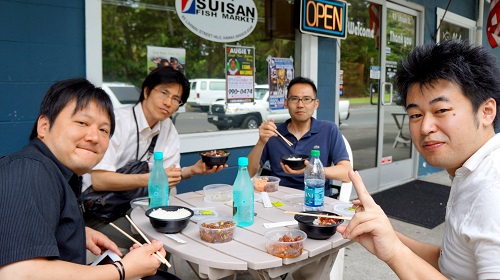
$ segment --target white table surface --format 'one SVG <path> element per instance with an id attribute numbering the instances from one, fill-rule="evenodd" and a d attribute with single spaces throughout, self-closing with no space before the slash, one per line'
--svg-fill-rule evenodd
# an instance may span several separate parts
<path id="1" fill-rule="evenodd" d="M 315 279 L 327 279 L 338 250 L 348 245 L 350 241 L 345 239 L 338 233 L 325 240 L 314 240 L 309 238 L 305 240 L 303 253 L 300 257 L 282 259 L 266 253 L 264 233 L 269 230 L 264 227 L 262 223 L 288 221 L 293 220 L 293 214 L 283 214 L 284 210 L 297 211 L 302 211 L 304 195 L 303 191 L 281 186 L 277 192 L 268 193 L 272 202 L 282 202 L 283 206 L 268 208 L 264 207 L 261 200 L 257 200 L 255 204 L 255 211 L 256 215 L 254 224 L 247 227 L 236 227 L 234 234 L 234 240 L 226 243 L 213 244 L 201 240 L 197 223 L 191 221 L 185 229 L 176 235 L 187 241 L 188 243 L 182 244 L 164 236 L 153 228 L 141 207 L 134 208 L 130 217 L 144 233 L 151 239 L 161 240 L 164 244 L 164 248 L 176 258 L 180 258 L 194 264 L 201 278 L 218 279 L 235 273 L 242 270 L 248 270 L 257 277 L 264 279 L 279 279 L 280 275 L 302 268 L 300 273 L 306 273 L 304 278 Z M 209 208 L 217 211 L 219 216 L 232 217 L 232 203 L 208 203 L 204 201 L 203 191 L 179 194 L 170 197 L 169 204 L 185 206 L 191 208 Z M 333 205 L 342 202 L 331 198 L 325 197 L 325 211 L 333 211 Z M 310 269 L 312 274 L 307 274 L 307 267 L 308 263 Z M 294 279 L 300 278 L 300 275 L 294 275 Z M 290 226 L 287 228 L 298 228 L 298 226 Z"/>

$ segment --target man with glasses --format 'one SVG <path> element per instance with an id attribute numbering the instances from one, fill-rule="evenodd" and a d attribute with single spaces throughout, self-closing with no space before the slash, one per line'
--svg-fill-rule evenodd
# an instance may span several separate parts
<path id="1" fill-rule="evenodd" d="M 123 174 L 115 171 L 131 160 L 144 160 L 150 162 L 150 169 L 154 161 L 148 150 L 155 136 L 154 151 L 163 151 L 163 164 L 168 177 L 171 193 L 176 193 L 175 187 L 182 179 L 186 179 L 195 175 L 219 172 L 224 166 L 215 166 L 210 169 L 200 160 L 191 166 L 180 168 L 180 141 L 178 133 L 170 117 L 187 101 L 190 91 L 189 81 L 183 73 L 170 67 L 161 67 L 152 71 L 143 81 L 141 95 L 137 104 L 132 107 L 115 109 L 116 123 L 115 133 L 111 139 L 109 146 L 101 162 L 88 174 L 84 175 L 83 186 L 83 192 L 90 186 L 96 191 L 122 191 L 140 188 L 148 186 L 149 174 Z M 106 224 L 96 220 L 90 221 L 87 216 L 87 225 L 110 235 L 117 232 L 112 227 L 108 233 L 103 228 Z M 118 235 L 125 242 L 129 243 L 128 240 Z"/>
<path id="2" fill-rule="evenodd" d="M 309 154 L 315 146 L 319 146 L 320 152 L 320 159 L 325 167 L 326 178 L 340 181 L 349 182 L 348 171 L 352 169 L 344 141 L 339 129 L 333 122 L 318 120 L 312 117 L 319 104 L 316 87 L 310 79 L 302 77 L 297 77 L 291 80 L 287 88 L 287 97 L 285 101 L 285 106 L 288 110 L 291 118 L 282 124 L 276 125 L 272 119 L 267 122 L 263 122 L 259 128 L 259 139 L 249 155 L 249 172 L 251 176 L 255 175 L 264 163 L 269 162 L 272 175 L 281 178 L 281 185 L 304 190 L 304 169 L 294 170 L 281 162 L 280 157 L 292 154 Z M 287 145 L 278 135 L 276 130 L 291 142 L 292 146 Z M 329 195 L 329 179 L 325 187 L 326 195 Z"/>

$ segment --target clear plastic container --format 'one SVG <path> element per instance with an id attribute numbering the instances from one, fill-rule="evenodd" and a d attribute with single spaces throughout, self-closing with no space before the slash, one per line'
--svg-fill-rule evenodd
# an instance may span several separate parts
<path id="1" fill-rule="evenodd" d="M 294 258 L 299 256 L 302 254 L 304 241 L 307 239 L 306 233 L 300 230 L 296 229 L 277 229 L 275 230 L 271 230 L 266 232 L 264 236 L 266 239 L 266 251 L 270 254 L 277 257 L 284 258 Z"/>
<path id="2" fill-rule="evenodd" d="M 209 185 L 208 185 L 203 188 L 204 194 L 204 198 L 205 202 L 214 203 L 222 203 L 231 202 L 233 198 L 233 188 L 231 185 L 225 184 L 211 184 Z"/>
<path id="3" fill-rule="evenodd" d="M 277 191 L 279 186 L 280 178 L 273 176 L 254 176 L 252 179 L 254 186 L 254 190 L 260 192 L 273 192 Z"/>
<path id="4" fill-rule="evenodd" d="M 219 218 L 207 219 L 198 222 L 201 240 L 211 243 L 224 243 L 233 240 L 234 231 L 236 227 L 236 223 L 230 218 L 217 217 Z"/>

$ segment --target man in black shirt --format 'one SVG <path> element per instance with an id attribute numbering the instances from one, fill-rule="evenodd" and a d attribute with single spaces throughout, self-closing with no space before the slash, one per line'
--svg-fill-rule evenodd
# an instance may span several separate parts
<path id="1" fill-rule="evenodd" d="M 0 279 L 89 279 L 89 276 L 96 279 L 118 279 L 127 276 L 136 278 L 154 274 L 160 263 L 152 254 L 158 251 L 165 255 L 161 242 L 154 241 L 153 244 L 132 250 L 119 265 L 105 265 L 97 267 L 86 266 L 86 248 L 95 254 L 100 254 L 107 248 L 122 256 L 115 244 L 104 235 L 85 226 L 77 201 L 81 188 L 81 175 L 91 170 L 103 157 L 115 127 L 113 110 L 110 99 L 102 89 L 97 88 L 85 79 L 70 79 L 56 83 L 49 89 L 42 102 L 39 116 L 31 135 L 29 144 L 20 151 L 0 159 Z"/>

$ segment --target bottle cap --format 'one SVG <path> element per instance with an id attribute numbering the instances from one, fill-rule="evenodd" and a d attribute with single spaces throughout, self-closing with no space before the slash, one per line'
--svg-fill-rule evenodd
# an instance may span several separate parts
<path id="1" fill-rule="evenodd" d="M 154 160 L 163 160 L 163 153 L 161 152 L 154 152 Z"/>
<path id="2" fill-rule="evenodd" d="M 318 150 L 311 150 L 311 156 L 315 157 L 319 157 L 320 155 L 320 151 Z"/>
<path id="3" fill-rule="evenodd" d="M 246 157 L 239 157 L 238 160 L 238 165 L 241 166 L 248 166 L 248 158 Z"/>

